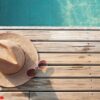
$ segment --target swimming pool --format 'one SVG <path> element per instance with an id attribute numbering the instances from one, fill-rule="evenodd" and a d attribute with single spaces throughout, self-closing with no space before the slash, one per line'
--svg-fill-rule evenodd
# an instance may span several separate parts
<path id="1" fill-rule="evenodd" d="M 100 26 L 100 0 L 0 0 L 0 25 L 3 26 Z"/>

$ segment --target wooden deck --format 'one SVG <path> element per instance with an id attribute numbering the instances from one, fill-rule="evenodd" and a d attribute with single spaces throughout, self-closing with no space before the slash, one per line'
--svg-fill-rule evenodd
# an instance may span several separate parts
<path id="1" fill-rule="evenodd" d="M 33 43 L 36 47 L 38 51 L 40 58 L 40 60 L 46 60 L 48 65 L 45 71 L 39 71 L 34 79 L 31 80 L 25 84 L 21 86 L 19 86 L 15 88 L 7 88 L 1 87 L 0 90 L 0 96 L 4 96 L 4 100 L 100 100 L 100 29 L 49 29 L 24 29 L 26 30 L 18 29 L 12 29 L 14 30 L 8 29 L 0 29 L 0 33 L 4 32 L 8 32 L 22 34 L 27 37 L 30 38 Z"/>

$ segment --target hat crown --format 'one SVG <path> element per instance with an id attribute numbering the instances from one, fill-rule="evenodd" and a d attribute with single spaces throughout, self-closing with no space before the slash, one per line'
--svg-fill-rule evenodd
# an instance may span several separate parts
<path id="1" fill-rule="evenodd" d="M 13 74 L 17 72 L 23 67 L 25 60 L 24 52 L 20 46 L 15 42 L 8 40 L 0 40 L 0 71 L 5 74 Z"/>

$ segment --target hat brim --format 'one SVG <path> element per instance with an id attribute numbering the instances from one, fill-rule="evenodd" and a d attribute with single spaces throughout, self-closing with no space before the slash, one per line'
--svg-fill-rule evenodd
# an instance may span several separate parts
<path id="1" fill-rule="evenodd" d="M 5 87 L 13 87 L 21 85 L 25 83 L 31 79 L 33 77 L 31 77 L 27 75 L 27 71 L 30 69 L 33 69 L 38 66 L 38 55 L 37 51 L 35 47 L 31 42 L 30 40 L 25 37 L 18 34 L 8 33 L 0 33 L 0 40 L 4 40 L 4 39 L 13 41 L 18 43 L 24 51 L 25 53 L 25 63 L 21 70 L 14 74 L 10 75 L 4 75 L 4 74 L 0 72 L 0 86 Z"/>

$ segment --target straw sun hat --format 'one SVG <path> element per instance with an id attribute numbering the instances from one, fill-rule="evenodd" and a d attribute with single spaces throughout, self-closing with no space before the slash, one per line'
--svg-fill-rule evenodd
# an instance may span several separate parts
<path id="1" fill-rule="evenodd" d="M 37 68 L 38 64 L 38 56 L 37 51 L 33 44 L 28 39 L 23 36 L 17 34 L 9 33 L 0 33 L 0 86 L 7 87 L 13 87 L 23 84 L 31 79 L 33 77 L 28 76 L 27 73 L 28 70 Z"/>

